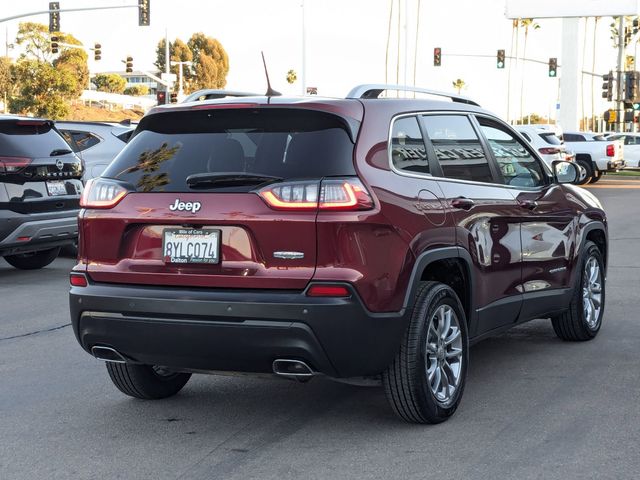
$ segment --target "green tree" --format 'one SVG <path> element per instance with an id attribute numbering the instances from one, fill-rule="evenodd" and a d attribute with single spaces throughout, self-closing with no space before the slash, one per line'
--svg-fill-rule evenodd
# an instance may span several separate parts
<path id="1" fill-rule="evenodd" d="M 201 33 L 194 33 L 187 44 L 193 55 L 195 78 L 191 86 L 192 90 L 207 88 L 223 88 L 226 84 L 226 79 L 229 69 L 229 61 L 227 53 L 219 41 L 200 32 Z"/>
<path id="2" fill-rule="evenodd" d="M 14 89 L 15 83 L 12 70 L 12 60 L 8 57 L 0 57 L 0 100 L 3 101 L 5 113 L 8 109 L 8 100 L 12 95 Z"/>
<path id="3" fill-rule="evenodd" d="M 173 43 L 169 42 L 170 58 L 171 62 L 191 62 L 193 59 L 193 55 L 187 44 L 178 38 Z M 165 72 L 165 41 L 163 38 L 158 44 L 156 51 L 157 59 L 155 63 L 156 67 L 162 72 Z M 188 92 L 193 91 L 190 87 L 195 75 L 193 69 L 184 65 L 182 72 L 184 76 L 183 81 L 185 90 Z M 179 65 L 170 65 L 170 72 L 179 75 Z"/>
<path id="4" fill-rule="evenodd" d="M 293 84 L 297 79 L 297 75 L 295 71 L 296 70 L 290 69 L 287 73 L 286 77 L 286 81 L 290 84 Z"/>
<path id="5" fill-rule="evenodd" d="M 126 80 L 121 76 L 117 74 L 98 74 L 94 77 L 93 82 L 97 90 L 99 91 L 111 93 L 118 93 L 120 94 L 124 92 L 126 85 Z"/>
<path id="6" fill-rule="evenodd" d="M 77 82 L 68 70 L 57 69 L 50 63 L 33 59 L 23 59 L 15 64 L 12 69 L 14 78 L 17 84 L 17 94 L 10 101 L 10 108 L 13 112 L 57 119 L 64 118 L 68 113 L 67 101 L 74 97 L 76 89 Z"/>
<path id="7" fill-rule="evenodd" d="M 125 89 L 123 93 L 126 95 L 138 96 L 142 96 L 150 94 L 149 93 L 149 88 L 145 85 L 135 85 Z"/>
<path id="8" fill-rule="evenodd" d="M 34 22 L 21 22 L 16 37 L 16 43 L 23 46 L 25 50 L 20 59 L 35 59 L 42 62 L 51 62 L 57 69 L 69 71 L 76 83 L 74 90 L 74 96 L 78 98 L 89 83 L 88 55 L 84 49 L 65 46 L 60 46 L 58 55 L 52 54 L 51 49 L 50 34 L 46 25 Z M 83 44 L 71 34 L 60 32 L 55 34 L 60 44 L 78 45 L 80 48 Z"/>

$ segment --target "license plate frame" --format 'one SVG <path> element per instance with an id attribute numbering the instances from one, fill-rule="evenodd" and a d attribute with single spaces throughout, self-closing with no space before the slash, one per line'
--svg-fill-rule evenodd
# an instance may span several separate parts
<path id="1" fill-rule="evenodd" d="M 53 180 L 55 181 L 47 181 L 46 184 L 47 191 L 49 196 L 60 196 L 67 195 L 67 192 L 65 182 L 63 181 Z"/>
<path id="2" fill-rule="evenodd" d="M 203 264 L 218 264 L 220 260 L 221 229 L 170 228 L 165 228 L 162 233 L 162 257 L 164 262 L 168 264 L 184 265 Z"/>

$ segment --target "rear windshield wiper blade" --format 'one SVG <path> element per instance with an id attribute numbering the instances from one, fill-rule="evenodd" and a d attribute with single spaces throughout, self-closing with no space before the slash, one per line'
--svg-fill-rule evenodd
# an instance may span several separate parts
<path id="1" fill-rule="evenodd" d="M 68 149 L 54 149 L 50 154 L 50 156 L 54 156 L 65 155 L 72 153 L 72 150 Z"/>
<path id="2" fill-rule="evenodd" d="M 238 172 L 226 172 L 222 173 L 199 173 L 190 175 L 186 178 L 186 182 L 189 187 L 195 188 L 238 186 L 251 186 L 271 183 L 284 180 L 280 177 L 252 173 Z"/>

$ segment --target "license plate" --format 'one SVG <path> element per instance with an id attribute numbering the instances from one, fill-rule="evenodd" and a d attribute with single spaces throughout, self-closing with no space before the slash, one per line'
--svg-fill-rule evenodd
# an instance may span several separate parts
<path id="1" fill-rule="evenodd" d="M 166 263 L 195 264 L 215 264 L 219 262 L 220 230 L 177 229 L 165 229 L 163 232 L 163 258 Z"/>
<path id="2" fill-rule="evenodd" d="M 66 187 L 64 181 L 50 181 L 46 183 L 47 189 L 49 196 L 54 196 L 67 195 Z"/>

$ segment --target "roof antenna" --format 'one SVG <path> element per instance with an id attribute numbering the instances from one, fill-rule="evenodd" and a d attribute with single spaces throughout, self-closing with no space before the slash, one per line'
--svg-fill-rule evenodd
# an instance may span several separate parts
<path id="1" fill-rule="evenodd" d="M 276 96 L 280 96 L 283 95 L 279 92 L 272 89 L 270 82 L 268 73 L 265 59 L 263 50 L 261 52 L 262 58 L 268 87 L 265 96 L 269 97 Z"/>

